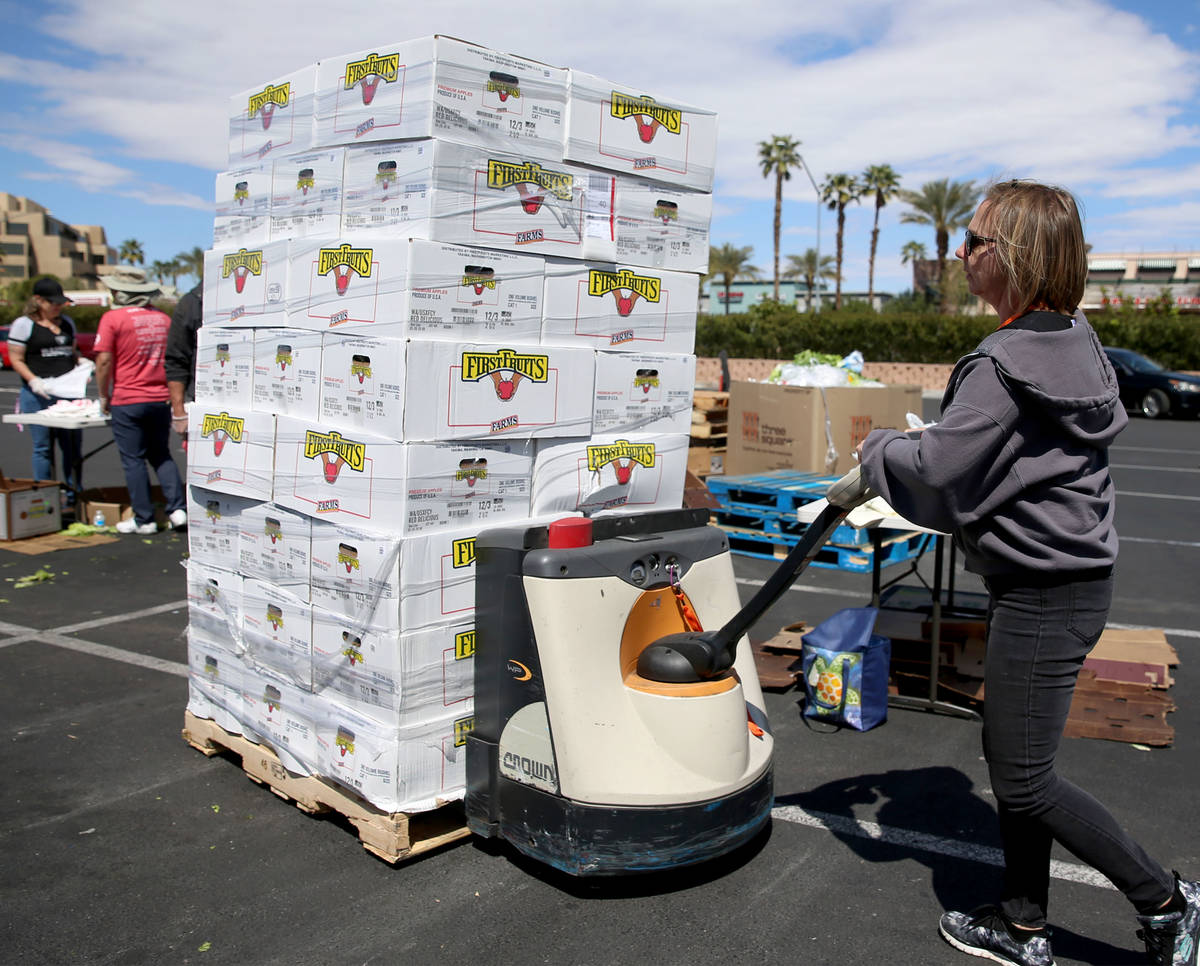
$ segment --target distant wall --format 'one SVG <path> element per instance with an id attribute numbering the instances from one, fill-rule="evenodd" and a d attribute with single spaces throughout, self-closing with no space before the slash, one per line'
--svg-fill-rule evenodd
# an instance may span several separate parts
<path id="1" fill-rule="evenodd" d="M 940 391 L 944 389 L 953 368 L 953 364 L 879 363 L 865 362 L 863 372 L 864 376 L 889 385 L 920 385 L 924 391 Z M 729 359 L 730 378 L 734 381 L 764 381 L 778 364 L 792 360 Z M 697 387 L 714 388 L 719 386 L 721 374 L 720 360 L 712 357 L 698 357 L 696 371 L 696 383 Z"/>

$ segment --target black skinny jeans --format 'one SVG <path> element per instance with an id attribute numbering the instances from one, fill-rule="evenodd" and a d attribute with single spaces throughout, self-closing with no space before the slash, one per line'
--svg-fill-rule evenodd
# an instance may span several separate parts
<path id="1" fill-rule="evenodd" d="M 1167 900 L 1173 893 L 1174 879 L 1125 833 L 1099 801 L 1055 773 L 1055 759 L 1081 665 L 1103 630 L 1111 603 L 1112 577 L 1045 587 L 1015 586 L 995 580 L 987 581 L 990 598 L 985 679 L 983 746 L 996 799 L 1006 866 L 1002 910 L 1013 922 L 1038 927 L 1046 922 L 1052 840 L 1057 840 L 1074 855 L 1106 876 L 1138 907 Z"/>

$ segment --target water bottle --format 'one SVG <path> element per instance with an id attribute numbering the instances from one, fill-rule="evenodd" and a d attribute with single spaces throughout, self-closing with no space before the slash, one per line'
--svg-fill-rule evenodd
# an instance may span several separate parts
<path id="1" fill-rule="evenodd" d="M 93 523 L 95 527 L 104 527 L 106 524 L 106 520 L 102 509 L 97 509 L 94 516 Z"/>

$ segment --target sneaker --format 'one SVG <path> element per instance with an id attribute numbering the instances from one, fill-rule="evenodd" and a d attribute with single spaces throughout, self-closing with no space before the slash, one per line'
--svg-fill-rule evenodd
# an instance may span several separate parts
<path id="1" fill-rule="evenodd" d="M 969 913 L 947 912 L 940 919 L 939 932 L 946 941 L 962 952 L 1009 966 L 1054 966 L 1047 931 L 1038 931 L 1022 942 L 1013 936 L 1019 931 L 1011 926 L 996 906 L 983 906 Z"/>
<path id="2" fill-rule="evenodd" d="M 1200 947 L 1200 882 L 1182 880 L 1176 871 L 1175 876 L 1177 890 L 1181 892 L 1186 902 L 1186 910 L 1156 915 L 1136 917 L 1143 927 L 1136 933 L 1144 942 L 1149 962 L 1158 966 L 1196 966 Z"/>
<path id="3" fill-rule="evenodd" d="M 133 517 L 116 522 L 115 528 L 119 533 L 126 534 L 150 535 L 158 532 L 158 528 L 156 523 L 152 522 L 145 524 L 138 524 Z"/>
<path id="4" fill-rule="evenodd" d="M 180 529 L 187 526 L 188 518 L 186 510 L 181 508 L 171 512 L 168 516 L 168 521 L 172 529 Z"/>

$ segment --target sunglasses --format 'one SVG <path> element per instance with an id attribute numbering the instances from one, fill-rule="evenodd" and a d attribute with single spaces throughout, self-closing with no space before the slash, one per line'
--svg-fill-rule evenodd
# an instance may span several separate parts
<path id="1" fill-rule="evenodd" d="M 983 236 L 975 233 L 968 227 L 965 232 L 964 247 L 964 254 L 969 257 L 980 243 L 995 242 L 997 238 Z"/>

